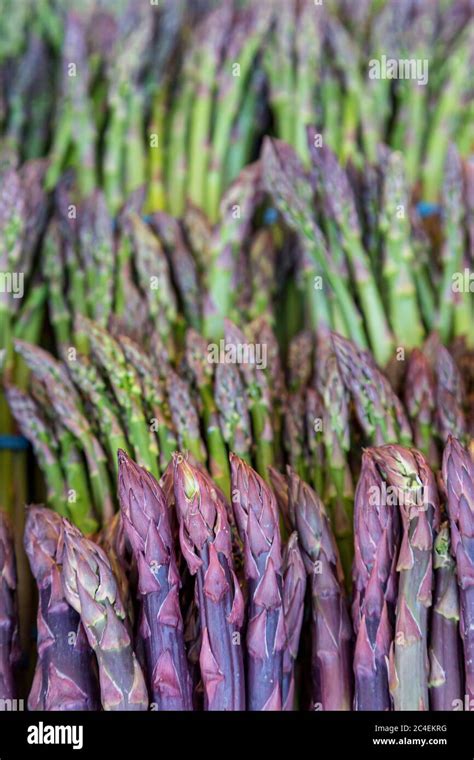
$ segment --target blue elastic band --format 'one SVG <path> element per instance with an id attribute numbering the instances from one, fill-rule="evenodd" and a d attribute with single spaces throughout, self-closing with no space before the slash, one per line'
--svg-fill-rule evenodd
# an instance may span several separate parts
<path id="1" fill-rule="evenodd" d="M 29 440 L 22 436 L 10 435 L 0 435 L 0 450 L 22 451 L 27 450 L 29 446 Z"/>
<path id="2" fill-rule="evenodd" d="M 271 207 L 269 207 L 265 210 L 264 214 L 264 218 L 263 216 L 264 223 L 269 225 L 275 223 L 277 220 L 278 216 L 278 212 L 275 208 Z"/>
<path id="3" fill-rule="evenodd" d="M 417 210 L 421 217 L 426 217 L 434 215 L 440 213 L 441 209 L 439 204 L 422 201 L 417 203 Z"/>

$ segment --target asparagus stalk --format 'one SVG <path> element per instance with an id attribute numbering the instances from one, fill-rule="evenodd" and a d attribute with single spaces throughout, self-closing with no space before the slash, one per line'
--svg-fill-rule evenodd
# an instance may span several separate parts
<path id="1" fill-rule="evenodd" d="M 206 207 L 206 184 L 209 168 L 211 129 L 214 93 L 216 85 L 216 74 L 218 70 L 221 56 L 232 29 L 233 15 L 233 3 L 227 0 L 215 8 L 203 21 L 196 34 L 197 56 L 197 71 L 194 72 L 195 84 L 198 94 L 193 103 L 190 121 L 189 148 L 189 196 L 192 202 L 208 211 Z"/>
<path id="2" fill-rule="evenodd" d="M 439 499 L 435 479 L 423 455 L 415 449 L 406 449 L 394 443 L 369 450 L 387 483 L 393 490 L 392 494 L 400 512 L 402 527 L 402 539 L 398 558 L 399 588 L 396 612 L 395 635 L 390 654 L 390 687 L 395 710 L 429 710 L 428 693 L 429 674 L 428 655 L 428 615 L 432 602 L 433 571 L 432 566 L 433 532 L 439 529 Z"/>
<path id="3" fill-rule="evenodd" d="M 298 543 L 298 535 L 295 530 L 291 535 L 285 548 L 283 556 L 283 605 L 287 637 L 287 645 L 284 652 L 283 665 L 282 696 L 282 710 L 290 711 L 295 709 L 295 675 L 294 671 L 299 649 L 299 644 L 303 620 L 306 583 L 306 573 L 300 549 Z"/>
<path id="4" fill-rule="evenodd" d="M 147 710 L 148 700 L 144 678 L 132 648 L 130 637 L 125 624 L 125 612 L 109 561 L 103 550 L 91 541 L 85 538 L 70 523 L 64 522 L 64 549 L 62 575 L 63 589 L 67 601 L 80 616 L 89 644 L 96 654 L 98 665 L 102 708 L 107 711 L 120 710 Z"/>
<path id="5" fill-rule="evenodd" d="M 324 443 L 327 463 L 326 495 L 347 584 L 349 590 L 353 555 L 353 498 L 354 490 L 351 472 L 346 458 L 350 448 L 349 401 L 347 391 L 345 387 L 331 341 L 330 335 L 321 330 L 318 336 L 317 349 L 318 361 L 317 384 L 323 403 L 323 413 L 322 418 Z"/>
<path id="6" fill-rule="evenodd" d="M 88 357 L 76 354 L 73 360 L 68 360 L 68 370 L 76 386 L 82 394 L 85 400 L 89 404 L 93 414 L 95 423 L 100 432 L 109 456 L 109 462 L 117 470 L 116 456 L 119 448 L 128 450 L 127 438 L 122 428 L 104 381 Z"/>
<path id="7" fill-rule="evenodd" d="M 251 415 L 253 438 L 255 449 L 255 460 L 257 470 L 262 477 L 267 478 L 267 467 L 273 463 L 273 451 L 274 443 L 271 410 L 271 398 L 267 379 L 262 366 L 258 366 L 256 353 L 247 352 L 248 359 L 242 352 L 242 361 L 238 364 L 249 398 L 249 410 Z M 225 320 L 225 344 L 235 349 L 237 358 L 239 348 L 244 351 L 248 344 L 246 337 L 237 327 L 228 320 Z"/>
<path id="8" fill-rule="evenodd" d="M 158 425 L 157 432 L 160 460 L 160 468 L 162 472 L 171 460 L 172 453 L 176 448 L 176 438 L 172 426 L 169 408 L 165 396 L 165 390 L 162 381 L 158 379 L 151 360 L 138 344 L 128 337 L 121 335 L 118 339 L 126 359 L 133 367 L 140 379 L 142 395 L 149 415 L 149 419 L 154 426 Z"/>
<path id="9" fill-rule="evenodd" d="M 212 131 L 209 168 L 207 178 L 204 173 L 206 185 L 205 206 L 211 221 L 217 221 L 224 180 L 224 162 L 229 143 L 232 125 L 237 115 L 245 87 L 248 86 L 249 73 L 270 21 L 271 10 L 265 6 L 253 8 L 248 5 L 232 27 L 232 34 L 225 58 L 217 78 L 216 120 Z"/>
<path id="10" fill-rule="evenodd" d="M 290 511 L 291 504 L 289 498 L 289 491 L 287 478 L 283 475 L 274 467 L 269 467 L 269 478 L 276 500 L 284 530 L 288 536 L 291 536 L 296 526 L 296 518 L 294 513 Z"/>
<path id="11" fill-rule="evenodd" d="M 402 153 L 388 152 L 383 157 L 385 165 L 384 171 L 382 210 L 380 221 L 384 254 L 383 274 L 386 282 L 390 320 L 396 341 L 406 348 L 412 348 L 420 345 L 423 335 L 423 327 L 419 311 L 415 285 L 412 279 L 413 255 L 410 239 L 409 216 L 409 197 L 404 174 Z"/>
<path id="12" fill-rule="evenodd" d="M 183 622 L 179 605 L 179 594 L 180 580 L 176 562 L 167 506 L 163 492 L 153 477 L 145 470 L 137 466 L 123 451 L 119 451 L 119 497 L 125 531 L 138 565 L 138 590 L 142 607 L 142 615 L 139 632 L 145 644 L 148 682 L 152 701 L 158 710 L 192 710 L 192 693 L 183 637 Z"/>
<path id="13" fill-rule="evenodd" d="M 341 310 L 349 334 L 361 346 L 367 345 L 359 313 L 348 289 L 331 259 L 323 236 L 313 217 L 313 193 L 305 172 L 296 155 L 289 146 L 282 142 L 265 138 L 261 157 L 263 182 L 265 188 L 271 196 L 289 227 L 303 239 L 308 252 L 320 268 L 321 274 L 327 281 Z"/>
<path id="14" fill-rule="evenodd" d="M 219 421 L 222 435 L 230 451 L 250 463 L 251 439 L 251 425 L 248 400 L 245 393 L 243 384 L 237 365 L 219 362 L 215 368 L 214 391 L 215 401 L 219 416 Z"/>
<path id="15" fill-rule="evenodd" d="M 455 437 L 449 435 L 443 455 L 443 479 L 446 489 L 448 510 L 451 532 L 451 550 L 456 562 L 460 601 L 460 631 L 463 642 L 465 682 L 466 693 L 471 701 L 474 696 L 474 627 L 472 610 L 474 591 L 474 576 L 471 546 L 474 533 L 474 522 L 473 518 L 474 508 L 473 488 L 474 478 L 474 461 L 468 452 Z"/>
<path id="16" fill-rule="evenodd" d="M 113 234 L 112 218 L 107 209 L 105 197 L 102 192 L 96 191 L 85 200 L 80 208 L 78 220 L 78 232 L 80 255 L 86 266 L 86 280 L 88 313 L 92 319 L 105 328 L 112 310 L 115 263 L 115 252 Z"/>
<path id="17" fill-rule="evenodd" d="M 247 658 L 247 706 L 250 711 L 282 710 L 283 659 L 287 642 L 283 603 L 281 542 L 275 498 L 267 483 L 245 462 L 232 453 L 230 457 L 233 506 L 237 525 L 244 545 L 245 573 L 248 584 L 248 624 L 246 636 Z"/>
<path id="18" fill-rule="evenodd" d="M 461 641 L 459 633 L 459 591 L 456 574 L 456 563 L 450 553 L 450 543 L 449 522 L 443 522 L 434 542 L 433 564 L 435 577 L 435 590 L 429 649 L 430 663 L 430 709 L 436 711 L 453 710 L 463 699 L 463 690 Z"/>
<path id="19" fill-rule="evenodd" d="M 314 132 L 311 128 L 307 130 L 313 164 L 317 167 L 317 173 L 321 177 L 323 196 L 329 205 L 330 210 L 340 229 L 345 252 L 352 270 L 356 289 L 362 308 L 372 349 L 376 359 L 380 364 L 385 365 L 391 356 L 393 345 L 392 337 L 386 319 L 381 298 L 370 267 L 370 262 L 363 246 L 359 221 L 355 205 L 355 200 L 346 174 L 329 148 L 325 146 L 318 148 L 314 147 Z"/>
<path id="20" fill-rule="evenodd" d="M 437 335 L 433 334 L 426 343 L 423 350 L 434 370 L 436 382 L 436 422 L 437 432 L 441 442 L 445 443 L 449 434 L 462 440 L 466 431 L 466 422 L 463 408 L 464 404 L 464 390 L 462 378 L 453 358 L 447 348 L 442 345 Z"/>
<path id="21" fill-rule="evenodd" d="M 205 709 L 210 711 L 219 710 L 245 710 L 245 687 L 242 648 L 240 642 L 240 629 L 243 623 L 244 605 L 242 594 L 233 567 L 230 530 L 225 510 L 210 482 L 205 479 L 197 468 L 190 466 L 181 454 L 176 454 L 174 461 L 174 491 L 180 524 L 180 544 L 190 572 L 196 576 L 195 592 L 199 610 L 202 639 L 199 659 L 204 689 Z"/>
<path id="22" fill-rule="evenodd" d="M 146 467 L 153 475 L 158 476 L 158 452 L 155 438 L 147 423 L 143 412 L 142 397 L 139 380 L 133 367 L 128 363 L 118 342 L 105 330 L 90 320 L 78 315 L 76 321 L 80 329 L 87 337 L 90 342 L 92 354 L 96 363 L 106 375 L 120 408 L 125 426 L 136 457 L 139 463 Z"/>
<path id="23" fill-rule="evenodd" d="M 186 334 L 186 360 L 193 376 L 195 385 L 199 392 L 202 405 L 202 416 L 205 432 L 209 461 L 209 470 L 215 482 L 227 495 L 230 491 L 230 480 L 227 453 L 224 439 L 221 432 L 217 410 L 213 392 L 213 366 L 209 359 L 209 347 L 207 341 L 190 327 Z"/>
<path id="24" fill-rule="evenodd" d="M 206 459 L 206 451 L 200 433 L 199 417 L 191 395 L 189 387 L 185 380 L 169 368 L 167 376 L 167 385 L 168 399 L 173 426 L 176 431 L 180 449 L 189 452 L 197 462 L 205 463 Z"/>
<path id="25" fill-rule="evenodd" d="M 436 404 L 435 379 L 431 367 L 425 354 L 419 349 L 415 348 L 410 355 L 404 384 L 405 388 L 404 400 L 413 431 L 413 438 L 415 445 L 428 459 L 432 465 L 437 465 L 437 454 L 433 438 L 433 429 L 435 420 Z"/>
<path id="26" fill-rule="evenodd" d="M 289 500 L 296 517 L 296 524 L 306 570 L 311 582 L 312 616 L 312 650 L 311 657 L 313 709 L 345 711 L 351 709 L 353 685 L 351 651 L 353 634 L 343 589 L 343 574 L 339 556 L 328 518 L 323 505 L 316 493 L 290 469 L 289 474 Z"/>
<path id="27" fill-rule="evenodd" d="M 59 459 L 59 449 L 53 431 L 42 414 L 39 406 L 33 399 L 14 386 L 6 386 L 5 391 L 10 408 L 22 434 L 30 441 L 34 449 L 37 459 L 45 478 L 48 494 L 48 503 L 60 514 L 67 516 L 66 487 Z"/>
<path id="28" fill-rule="evenodd" d="M 177 316 L 177 310 L 176 299 L 171 281 L 169 265 L 159 240 L 136 213 L 129 213 L 126 219 L 126 227 L 130 236 L 132 248 L 134 253 L 134 261 L 138 276 L 140 287 L 145 297 L 149 314 L 149 319 L 153 321 L 155 327 L 165 343 L 170 342 Z"/>
<path id="29" fill-rule="evenodd" d="M 29 507 L 24 536 L 24 545 L 37 586 L 39 595 L 37 644 L 38 656 L 32 687 L 28 699 L 28 710 L 98 710 L 99 696 L 95 659 L 86 637 L 79 615 L 66 601 L 61 582 L 61 572 L 63 545 L 63 520 L 58 514 L 41 507 Z"/>
<path id="30" fill-rule="evenodd" d="M 112 570 L 116 579 L 122 601 L 126 612 L 127 618 L 125 622 L 130 633 L 132 632 L 135 621 L 135 603 L 137 588 L 137 564 L 130 548 L 129 543 L 125 535 L 124 524 L 121 511 L 119 511 L 103 526 L 96 542 L 103 548 L 109 558 Z"/>
<path id="31" fill-rule="evenodd" d="M 399 523 L 398 514 L 383 496 L 383 481 L 370 454 L 366 451 L 362 457 L 361 471 L 355 494 L 354 511 L 354 525 L 355 553 L 353 573 L 354 591 L 352 611 L 356 640 L 354 655 L 355 693 L 354 706 L 356 710 L 372 710 L 383 711 L 392 709 L 389 688 L 388 658 L 393 637 L 393 625 L 397 592 L 397 580 L 396 567 L 399 545 Z"/>
<path id="32" fill-rule="evenodd" d="M 354 402 L 357 418 L 368 440 L 378 445 L 387 442 L 400 440 L 405 443 L 411 442 L 411 430 L 403 408 L 398 398 L 393 391 L 387 379 L 376 366 L 369 352 L 360 349 L 334 332 L 332 336 L 334 349 L 343 381 Z"/>
<path id="33" fill-rule="evenodd" d="M 464 251 L 465 247 L 463 199 L 463 180 L 461 159 L 454 145 L 450 145 L 447 152 L 445 171 L 442 190 L 443 212 L 444 212 L 443 225 L 444 239 L 441 251 L 443 266 L 442 282 L 440 287 L 439 316 L 439 329 L 442 340 L 446 343 L 452 335 L 456 336 L 465 335 L 469 341 L 472 322 L 472 304 L 471 293 L 455 288 L 455 278 L 463 272 L 465 263 Z"/>
<path id="34" fill-rule="evenodd" d="M 201 320 L 201 301 L 200 284 L 198 278 L 197 265 L 185 240 L 178 220 L 162 212 L 153 214 L 153 224 L 166 249 L 170 261 L 172 278 L 176 286 L 182 305 L 183 312 L 187 322 L 196 330 L 200 330 Z"/>
<path id="35" fill-rule="evenodd" d="M 19 646 L 18 635 L 18 624 L 16 602 L 17 577 L 16 572 L 13 537 L 12 531 L 6 514 L 1 510 L 0 515 L 0 645 L 0 699 L 12 700 L 16 697 L 14 673 L 14 668 L 18 655 Z"/>
<path id="36" fill-rule="evenodd" d="M 220 209 L 220 222 L 213 228 L 206 277 L 208 290 L 205 296 L 203 311 L 203 331 L 206 338 L 215 340 L 221 338 L 224 331 L 224 320 L 232 314 L 235 297 L 232 287 L 234 283 L 237 258 L 248 237 L 254 213 L 260 202 L 262 194 L 260 164 L 257 162 L 245 167 L 223 196 Z"/>

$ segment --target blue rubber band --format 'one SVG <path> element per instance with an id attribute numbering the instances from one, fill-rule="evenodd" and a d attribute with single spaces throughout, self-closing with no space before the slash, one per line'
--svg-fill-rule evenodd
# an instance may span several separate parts
<path id="1" fill-rule="evenodd" d="M 30 445 L 28 439 L 22 436 L 10 435 L 0 435 L 0 450 L 23 451 L 28 449 Z"/>
<path id="2" fill-rule="evenodd" d="M 432 203 L 424 201 L 417 202 L 417 210 L 421 217 L 428 217 L 440 213 L 441 209 L 440 205 L 436 203 Z"/>
<path id="3" fill-rule="evenodd" d="M 278 210 L 272 207 L 269 207 L 265 210 L 263 218 L 264 223 L 269 225 L 273 224 L 277 221 L 278 217 Z"/>

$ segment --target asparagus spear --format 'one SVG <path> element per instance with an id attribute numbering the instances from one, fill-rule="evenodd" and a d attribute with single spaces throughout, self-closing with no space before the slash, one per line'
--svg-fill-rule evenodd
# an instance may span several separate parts
<path id="1" fill-rule="evenodd" d="M 67 601 L 80 616 L 89 642 L 97 657 L 102 707 L 106 710 L 147 710 L 148 700 L 144 678 L 132 648 L 130 637 L 124 624 L 125 612 L 109 561 L 103 550 L 91 541 L 85 538 L 66 520 L 64 526 L 64 548 L 62 578 L 64 593 Z"/>
<path id="2" fill-rule="evenodd" d="M 431 367 L 425 354 L 419 349 L 415 348 L 410 355 L 404 384 L 405 388 L 404 400 L 413 431 L 413 438 L 415 445 L 428 459 L 433 466 L 437 464 L 437 454 L 433 438 L 433 432 L 436 410 L 435 379 Z"/>
<path id="3" fill-rule="evenodd" d="M 233 14 L 233 3 L 226 0 L 210 13 L 203 21 L 196 32 L 197 66 L 194 73 L 195 85 L 198 95 L 193 104 L 190 122 L 189 149 L 189 178 L 188 182 L 189 196 L 193 203 L 207 210 L 205 194 L 209 165 L 211 131 L 214 91 L 216 84 L 216 77 L 224 47 L 232 30 Z"/>
<path id="4" fill-rule="evenodd" d="M 349 590 L 353 555 L 353 498 L 354 490 L 351 472 L 346 459 L 350 448 L 349 400 L 329 334 L 320 329 L 317 344 L 318 367 L 317 374 L 317 384 L 323 403 L 322 425 L 327 467 L 326 488 L 325 492 L 345 575 L 347 585 Z"/>
<path id="5" fill-rule="evenodd" d="M 368 439 L 378 445 L 386 442 L 399 440 L 408 444 L 411 440 L 411 433 L 409 424 L 399 399 L 394 393 L 387 379 L 376 366 L 369 352 L 360 349 L 334 332 L 332 336 L 334 349 L 343 381 L 354 402 L 357 418 Z"/>
<path id="6" fill-rule="evenodd" d="M 30 440 L 45 478 L 48 491 L 48 502 L 59 514 L 67 515 L 66 488 L 63 474 L 59 460 L 59 454 L 57 442 L 54 437 L 54 433 L 43 416 L 40 407 L 33 399 L 14 386 L 6 386 L 5 391 L 10 408 L 22 434 Z"/>
<path id="7" fill-rule="evenodd" d="M 76 321 L 79 328 L 87 337 L 90 342 L 92 354 L 95 361 L 107 377 L 120 408 L 125 426 L 136 457 L 140 463 L 147 467 L 152 474 L 158 476 L 158 468 L 157 464 L 158 452 L 154 436 L 147 424 L 142 407 L 142 397 L 139 380 L 133 367 L 128 363 L 118 342 L 105 330 L 93 322 L 77 314 Z"/>
<path id="8" fill-rule="evenodd" d="M 382 209 L 380 224 L 384 254 L 383 272 L 387 288 L 389 315 L 395 338 L 403 347 L 410 348 L 420 345 L 423 335 L 423 327 L 417 301 L 416 289 L 412 278 L 413 256 L 410 238 L 409 215 L 409 197 L 403 170 L 403 158 L 401 153 L 387 151 L 383 156 L 384 169 Z"/>
<path id="9" fill-rule="evenodd" d="M 126 219 L 126 228 L 129 233 L 134 254 L 134 262 L 137 270 L 140 287 L 145 297 L 148 308 L 149 317 L 165 343 L 170 341 L 177 315 L 177 309 L 176 300 L 170 277 L 169 265 L 159 239 L 152 232 L 136 213 L 129 213 Z"/>
<path id="10" fill-rule="evenodd" d="M 172 278 L 177 288 L 186 320 L 194 329 L 199 330 L 201 323 L 201 296 L 196 263 L 184 238 L 183 233 L 178 221 L 172 217 L 162 212 L 153 214 L 153 224 L 168 253 L 171 269 Z"/>
<path id="11" fill-rule="evenodd" d="M 474 533 L 474 498 L 473 494 L 474 472 L 474 461 L 466 450 L 454 436 L 448 436 L 443 456 L 443 479 L 446 489 L 448 510 L 451 532 L 451 550 L 456 562 L 460 601 L 460 631 L 463 642 L 465 681 L 466 693 L 471 701 L 474 696 L 474 627 L 472 610 L 474 590 L 474 576 L 471 546 Z"/>
<path id="12" fill-rule="evenodd" d="M 126 359 L 132 365 L 140 379 L 142 395 L 151 421 L 153 421 L 154 425 L 158 424 L 157 434 L 159 446 L 160 468 L 162 472 L 171 460 L 172 453 L 176 448 L 176 438 L 172 426 L 169 408 L 165 396 L 165 391 L 161 379 L 157 378 L 152 362 L 149 357 L 139 345 L 130 338 L 119 334 L 118 339 Z"/>
<path id="13" fill-rule="evenodd" d="M 39 598 L 37 647 L 39 656 L 28 701 L 28 710 L 98 710 L 99 696 L 95 659 L 86 637 L 79 615 L 66 601 L 61 582 L 61 572 L 63 545 L 63 519 L 49 508 L 29 507 L 25 526 L 24 543 L 31 569 L 38 587 Z"/>
<path id="14" fill-rule="evenodd" d="M 116 456 L 118 448 L 128 449 L 127 439 L 109 394 L 105 383 L 95 367 L 87 357 L 76 353 L 73 360 L 66 359 L 69 372 L 76 386 L 82 394 L 92 410 L 95 423 L 101 434 L 109 456 L 109 461 L 117 471 Z"/>
<path id="15" fill-rule="evenodd" d="M 350 335 L 361 347 L 366 345 L 365 335 L 361 325 L 361 318 L 347 286 L 340 277 L 340 272 L 331 259 L 323 236 L 313 217 L 313 193 L 306 174 L 296 155 L 289 146 L 282 142 L 265 138 L 261 158 L 263 183 L 266 190 L 271 196 L 282 214 L 287 225 L 303 239 L 307 250 L 321 270 L 321 274 L 327 281 L 337 301 Z"/>
<path id="16" fill-rule="evenodd" d="M 303 620 L 306 583 L 306 573 L 300 549 L 298 543 L 298 535 L 295 530 L 291 535 L 285 548 L 283 556 L 283 605 L 287 637 L 287 645 L 284 652 L 283 665 L 282 698 L 282 709 L 286 711 L 295 710 L 295 675 L 294 670 L 299 648 L 299 644 Z"/>
<path id="17" fill-rule="evenodd" d="M 380 364 L 385 365 L 392 353 L 393 343 L 389 327 L 386 320 L 382 302 L 377 286 L 370 268 L 370 262 L 363 246 L 359 221 L 356 210 L 354 197 L 346 174 L 329 148 L 325 146 L 318 148 L 314 147 L 314 131 L 310 128 L 308 134 L 312 160 L 322 184 L 323 195 L 341 231 L 344 249 L 353 273 L 356 289 L 362 308 L 373 353 Z"/>
<path id="18" fill-rule="evenodd" d="M 310 481 L 317 493 L 324 493 L 327 486 L 326 469 L 326 458 L 324 440 L 322 433 L 321 425 L 322 423 L 324 428 L 324 418 L 327 413 L 323 404 L 323 400 L 317 390 L 308 387 L 306 394 L 306 407 L 305 412 L 307 433 L 308 451 L 308 457 L 310 476 Z"/>
<path id="19" fill-rule="evenodd" d="M 205 432 L 209 461 L 209 470 L 215 482 L 227 495 L 230 491 L 229 468 L 226 447 L 221 431 L 213 391 L 213 367 L 209 360 L 209 347 L 207 341 L 190 327 L 186 334 L 186 360 L 199 393 L 202 405 L 202 416 Z"/>
<path id="20" fill-rule="evenodd" d="M 289 491 L 287 478 L 283 475 L 274 467 L 269 467 L 268 471 L 270 481 L 276 500 L 284 530 L 289 537 L 294 530 L 296 525 L 296 518 L 294 513 L 290 511 L 291 504 L 289 498 Z"/>
<path id="21" fill-rule="evenodd" d="M 325 509 L 317 494 L 290 469 L 289 474 L 289 500 L 296 517 L 296 524 L 306 570 L 311 582 L 312 614 L 312 652 L 311 656 L 313 708 L 325 710 L 350 710 L 352 702 L 352 672 L 351 649 L 352 630 L 343 589 L 343 573 L 336 545 Z"/>
<path id="22" fill-rule="evenodd" d="M 429 710 L 428 695 L 429 669 L 428 662 L 428 615 L 432 602 L 432 587 L 433 581 L 432 564 L 433 532 L 439 529 L 439 499 L 435 479 L 423 455 L 415 449 L 406 449 L 394 443 L 369 450 L 388 485 L 393 489 L 392 496 L 400 511 L 402 526 L 402 539 L 398 558 L 399 588 L 396 612 L 395 635 L 390 654 L 390 687 L 395 710 Z"/>
<path id="23" fill-rule="evenodd" d="M 472 304 L 471 293 L 455 289 L 455 278 L 462 272 L 466 263 L 464 253 L 465 247 L 463 197 L 463 180 L 461 159 L 454 145 L 450 145 L 447 152 L 442 191 L 443 210 L 444 214 L 443 223 L 444 240 L 441 251 L 443 267 L 442 281 L 439 296 L 439 329 L 442 340 L 446 342 L 453 336 L 464 335 L 470 342 L 470 333 L 472 322 Z"/>
<path id="24" fill-rule="evenodd" d="M 249 410 L 251 415 L 253 438 L 255 449 L 255 458 L 257 470 L 262 477 L 267 478 L 267 468 L 273 461 L 273 432 L 271 412 L 271 400 L 268 382 L 262 367 L 257 365 L 256 356 L 256 351 L 253 357 L 249 351 L 247 359 L 243 353 L 242 360 L 238 366 L 244 381 L 249 399 Z M 239 346 L 244 349 L 248 344 L 246 337 L 234 324 L 226 319 L 225 324 L 225 339 L 226 345 L 235 348 L 237 358 Z"/>
<path id="25" fill-rule="evenodd" d="M 18 625 L 16 603 L 16 594 L 17 582 L 13 538 L 12 531 L 6 514 L 0 510 L 0 622 L 0 698 L 10 700 L 15 698 L 16 694 L 14 675 L 14 668 L 18 655 L 19 644 L 18 639 Z"/>
<path id="26" fill-rule="evenodd" d="M 393 636 L 393 626 L 397 588 L 396 566 L 399 544 L 399 523 L 398 514 L 383 496 L 383 481 L 370 454 L 366 451 L 362 457 L 361 471 L 355 494 L 354 517 L 355 556 L 353 570 L 354 592 L 352 612 L 356 638 L 354 655 L 355 693 L 354 706 L 356 710 L 391 710 L 389 686 L 388 658 Z"/>
<path id="27" fill-rule="evenodd" d="M 113 234 L 112 218 L 107 210 L 106 202 L 103 193 L 97 190 L 84 201 L 79 210 L 78 224 L 79 228 L 78 232 L 80 255 L 86 269 L 86 280 L 88 312 L 92 319 L 102 326 L 106 326 L 112 309 L 115 261 L 115 252 Z"/>
<path id="28" fill-rule="evenodd" d="M 71 343 L 71 317 L 66 297 L 66 288 L 63 268 L 60 231 L 54 219 L 49 225 L 43 245 L 42 254 L 43 270 L 44 276 L 48 284 L 48 300 L 49 314 L 54 330 L 57 346 L 66 345 Z"/>
<path id="29" fill-rule="evenodd" d="M 182 450 L 190 452 L 197 462 L 205 463 L 206 458 L 206 451 L 201 438 L 198 414 L 191 395 L 189 387 L 185 380 L 169 368 L 167 374 L 167 387 L 169 406 L 174 428 L 177 434 L 179 446 Z"/>
<path id="30" fill-rule="evenodd" d="M 214 391 L 215 401 L 219 416 L 219 421 L 222 435 L 230 450 L 250 463 L 251 435 L 251 424 L 247 398 L 245 394 L 244 387 L 237 365 L 220 362 L 215 368 Z"/>
<path id="31" fill-rule="evenodd" d="M 192 710 L 192 694 L 183 637 L 183 622 L 179 605 L 179 594 L 180 580 L 176 562 L 167 506 L 163 492 L 153 477 L 145 470 L 137 466 L 123 451 L 119 451 L 119 497 L 125 531 L 138 565 L 138 590 L 142 607 L 142 615 L 139 632 L 145 644 L 148 681 L 152 701 L 158 710 Z"/>
<path id="32" fill-rule="evenodd" d="M 232 33 L 223 63 L 218 75 L 216 85 L 217 94 L 215 123 L 212 130 L 209 169 L 207 178 L 204 174 L 206 185 L 205 206 L 211 221 L 217 220 L 224 179 L 224 160 L 228 149 L 232 125 L 237 115 L 245 87 L 248 86 L 249 73 L 268 26 L 272 13 L 266 6 L 255 7 L 247 6 L 232 26 Z"/>
<path id="33" fill-rule="evenodd" d="M 174 491 L 180 523 L 180 540 L 181 548 L 191 574 L 196 576 L 196 598 L 199 609 L 202 639 L 199 659 L 204 688 L 205 710 L 245 710 L 245 689 L 242 650 L 240 643 L 240 629 L 243 623 L 244 605 L 242 594 L 233 567 L 229 526 L 225 510 L 216 492 L 197 469 L 189 465 L 181 454 L 176 454 L 174 461 Z"/>
<path id="34" fill-rule="evenodd" d="M 441 343 L 437 335 L 433 334 L 424 345 L 424 351 L 434 370 L 436 382 L 436 421 L 437 433 L 443 444 L 446 440 L 448 435 L 452 433 L 456 438 L 463 439 L 466 429 L 466 423 L 463 409 L 464 403 L 464 389 L 461 375 L 449 351 Z"/>
<path id="35" fill-rule="evenodd" d="M 447 521 L 442 524 L 434 542 L 434 550 L 433 565 L 435 573 L 435 589 L 429 651 L 430 661 L 430 709 L 437 711 L 453 710 L 463 697 L 463 690 L 461 642 L 459 632 L 459 592 L 456 574 L 456 563 L 450 553 L 450 540 L 449 525 Z"/>
<path id="36" fill-rule="evenodd" d="M 125 535 L 124 524 L 121 511 L 117 511 L 109 521 L 104 524 L 96 542 L 104 549 L 109 559 L 112 570 L 116 579 L 119 591 L 125 610 L 127 618 L 125 623 L 130 634 L 132 633 L 135 622 L 135 603 L 137 588 L 137 565 Z"/>
<path id="37" fill-rule="evenodd" d="M 206 275 L 208 290 L 205 296 L 203 311 L 203 330 L 205 337 L 215 339 L 221 338 L 224 330 L 224 319 L 232 314 L 235 297 L 232 289 L 237 257 L 248 237 L 254 213 L 262 198 L 261 171 L 259 161 L 245 167 L 223 196 L 220 209 L 220 221 L 213 229 Z"/>
<path id="38" fill-rule="evenodd" d="M 267 483 L 245 462 L 232 453 L 230 457 L 233 506 L 237 525 L 244 545 L 245 573 L 248 583 L 249 603 L 246 639 L 247 653 L 247 706 L 250 711 L 282 710 L 283 657 L 287 641 L 283 603 L 281 543 L 275 498 Z"/>

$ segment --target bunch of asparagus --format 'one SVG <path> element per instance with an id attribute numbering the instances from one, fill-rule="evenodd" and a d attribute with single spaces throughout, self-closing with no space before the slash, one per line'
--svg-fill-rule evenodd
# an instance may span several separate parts
<path id="1" fill-rule="evenodd" d="M 120 449 L 118 453 L 118 494 L 121 511 L 108 530 L 90 540 L 64 517 L 45 507 L 28 507 L 24 544 L 38 588 L 38 659 L 28 703 L 30 710 L 207 710 L 211 711 L 346 710 L 469 710 L 474 693 L 472 665 L 472 564 L 474 459 L 458 440 L 450 435 L 444 448 L 439 482 L 421 451 L 392 443 L 365 449 L 355 499 L 355 554 L 351 611 L 345 590 L 342 563 L 327 511 L 318 493 L 289 467 L 286 474 L 274 471 L 275 491 L 243 459 L 231 454 L 232 500 L 228 500 L 203 467 L 188 454 L 176 452 L 160 482 Z M 2 531 L 4 592 L 0 599 L 2 625 L 1 696 L 11 699 L 15 693 L 16 616 L 14 554 L 6 523 Z M 283 526 L 289 521 L 294 531 L 288 534 Z"/>
<path id="2" fill-rule="evenodd" d="M 14 698 L 18 657 L 16 591 L 19 597 L 21 645 L 27 649 L 31 588 L 22 541 L 39 590 L 37 658 L 29 709 L 289 710 L 460 709 L 473 697 L 470 601 L 473 526 L 474 352 L 472 277 L 474 250 L 473 92 L 470 80 L 474 27 L 470 0 L 346 2 L 274 1 L 256 7 L 247 0 L 152 3 L 41 0 L 27 17 L 21 4 L 5 1 L 0 38 L 0 504 L 13 518 L 13 539 L 1 520 L 4 593 L 0 599 L 3 636 L 0 681 L 5 698 Z M 391 77 L 386 66 L 418 64 L 415 75 Z M 24 504 L 31 500 L 48 504 L 28 509 L 25 525 Z"/>
<path id="3" fill-rule="evenodd" d="M 305 131 L 308 124 L 315 124 L 343 165 L 361 169 L 368 164 L 361 181 L 363 195 L 371 202 L 376 181 L 379 143 L 403 152 L 408 186 L 428 209 L 440 200 L 443 170 L 450 142 L 455 142 L 462 156 L 468 156 L 473 144 L 472 91 L 468 74 L 472 66 L 472 9 L 468 0 L 442 1 L 380 0 L 355 4 L 342 0 L 320 3 L 309 0 L 273 0 L 257 8 L 247 0 L 231 0 L 137 4 L 130 0 L 72 3 L 68 0 L 43 0 L 28 14 L 9 0 L 4 0 L 0 74 L 3 92 L 0 119 L 2 152 L 24 160 L 49 155 L 47 183 L 52 189 L 64 168 L 75 167 L 83 198 L 98 184 L 104 189 L 110 209 L 116 213 L 130 193 L 147 184 L 148 210 L 167 210 L 180 216 L 189 199 L 216 221 L 222 192 L 255 154 L 255 150 L 267 129 L 293 146 L 304 162 L 310 163 Z"/>

